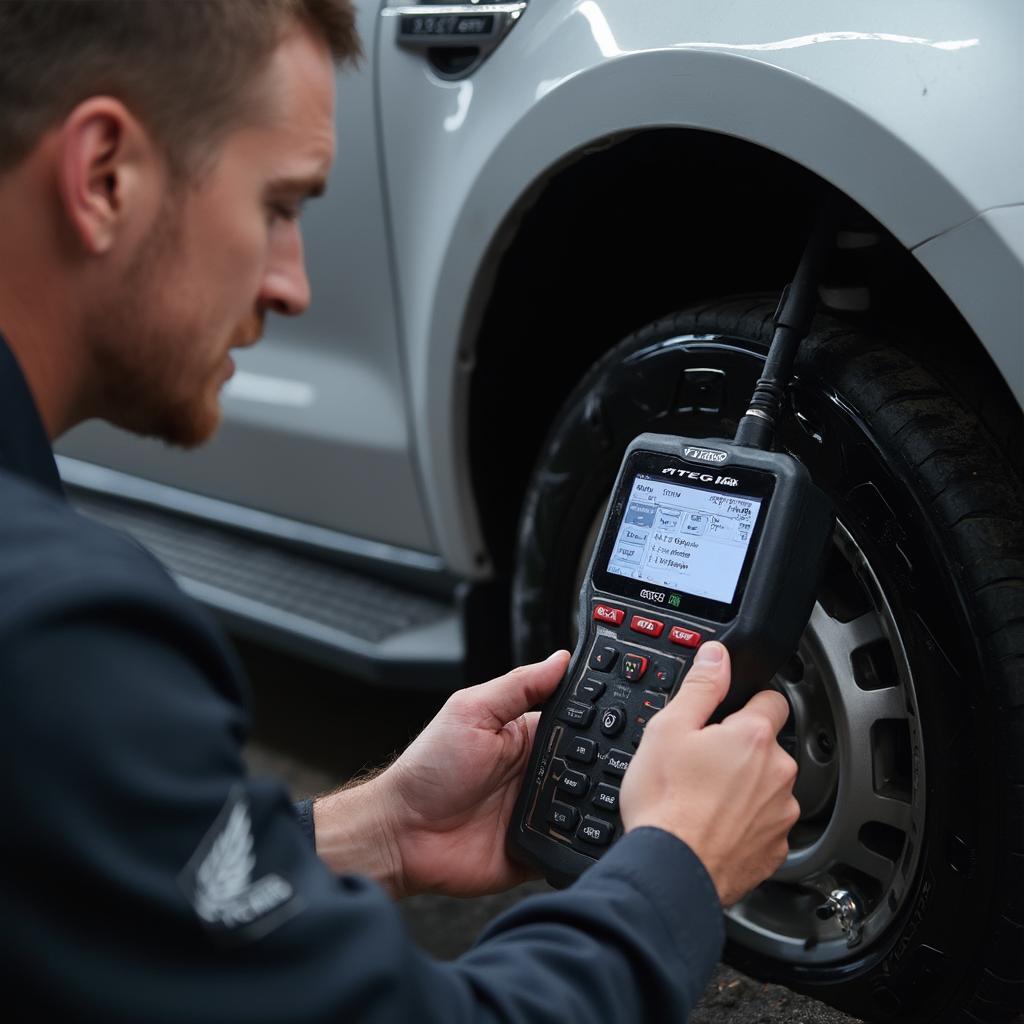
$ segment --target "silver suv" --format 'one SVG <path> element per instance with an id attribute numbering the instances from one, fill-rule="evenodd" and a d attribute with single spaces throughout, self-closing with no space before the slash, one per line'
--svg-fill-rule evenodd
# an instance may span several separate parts
<path id="1" fill-rule="evenodd" d="M 339 80 L 339 158 L 328 193 L 304 224 L 315 303 L 301 320 L 271 320 L 265 343 L 244 353 L 224 397 L 225 423 L 212 445 L 188 455 L 87 424 L 61 444 L 61 473 L 84 510 L 131 530 L 160 556 L 188 590 L 236 627 L 383 684 L 448 688 L 573 642 L 573 616 L 584 568 L 622 450 L 641 431 L 730 437 L 761 369 L 778 292 L 792 272 L 816 204 L 828 195 L 842 211 L 819 317 L 799 359 L 779 443 L 803 461 L 837 506 L 838 522 L 826 576 L 802 643 L 777 679 L 796 711 L 786 741 L 801 763 L 797 792 L 804 812 L 780 872 L 728 913 L 729 959 L 749 973 L 785 982 L 870 1021 L 1004 1021 L 1020 1010 L 1024 983 L 1024 123 L 1024 8 L 1014 0 L 962 3 L 566 0 L 387 7 L 365 0 L 359 17 L 369 59 Z"/>

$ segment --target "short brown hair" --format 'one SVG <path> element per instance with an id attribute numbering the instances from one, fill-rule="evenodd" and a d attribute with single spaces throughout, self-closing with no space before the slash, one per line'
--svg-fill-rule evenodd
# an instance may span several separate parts
<path id="1" fill-rule="evenodd" d="M 351 0 L 0 0 L 0 174 L 21 162 L 47 130 L 60 122 L 76 105 L 94 94 L 117 96 L 145 124 L 164 151 L 175 174 L 190 172 L 245 109 L 249 85 L 267 63 L 284 32 L 298 20 L 324 39 L 338 65 L 362 56 Z"/>

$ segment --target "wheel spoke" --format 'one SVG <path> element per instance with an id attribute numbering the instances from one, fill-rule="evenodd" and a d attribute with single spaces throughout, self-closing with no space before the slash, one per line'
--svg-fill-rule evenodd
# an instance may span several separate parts
<path id="1" fill-rule="evenodd" d="M 844 808 L 844 821 L 841 832 L 837 839 L 840 848 L 845 844 L 857 843 L 860 829 L 868 823 L 877 822 L 906 832 L 912 827 L 913 809 L 910 804 L 890 796 L 881 795 L 875 792 L 871 764 L 860 764 L 855 771 L 849 772 L 841 788 L 840 798 Z"/>
<path id="2" fill-rule="evenodd" d="M 849 665 L 852 675 L 852 656 L 855 651 L 887 638 L 879 617 L 874 611 L 865 613 L 848 622 L 843 622 L 828 615 L 823 606 L 819 602 L 813 610 L 809 626 L 823 648 L 828 662 L 837 667 Z"/>
<path id="3" fill-rule="evenodd" d="M 849 650 L 852 652 L 886 638 L 880 619 L 876 612 L 872 611 L 862 615 L 846 624 L 844 628 L 848 636 Z"/>
<path id="4" fill-rule="evenodd" d="M 847 865 L 887 885 L 893 874 L 894 865 L 900 856 L 895 848 L 891 857 L 867 847 L 861 837 L 862 830 L 873 823 L 879 823 L 907 836 L 913 829 L 913 809 L 911 805 L 902 801 L 872 793 L 858 792 L 852 798 L 844 824 L 832 838 L 831 849 L 836 862 Z"/>
<path id="5" fill-rule="evenodd" d="M 861 842 L 853 842 L 845 846 L 840 857 L 840 863 L 844 863 L 876 880 L 881 883 L 883 889 L 887 886 L 893 871 L 893 862 L 883 856 L 868 849 Z"/>
<path id="6" fill-rule="evenodd" d="M 870 797 L 864 804 L 862 813 L 865 817 L 864 822 L 878 822 L 900 830 L 906 834 L 911 831 L 913 820 L 913 808 L 911 804 L 901 800 L 872 793 Z"/>
<path id="7" fill-rule="evenodd" d="M 831 668 L 836 686 L 840 692 L 852 726 L 856 730 L 861 730 L 875 720 L 886 717 L 905 717 L 906 712 L 899 685 L 881 686 L 873 688 L 860 685 L 857 676 L 859 670 L 855 658 L 857 652 L 886 639 L 882 625 L 876 612 L 866 613 L 846 623 L 833 619 L 818 604 L 810 624 L 816 642 L 818 659 Z M 859 736 L 858 743 L 865 737 Z"/>
<path id="8" fill-rule="evenodd" d="M 906 719 L 908 714 L 902 686 L 893 686 L 871 691 L 862 691 L 856 698 L 856 717 L 869 725 L 882 719 Z"/>

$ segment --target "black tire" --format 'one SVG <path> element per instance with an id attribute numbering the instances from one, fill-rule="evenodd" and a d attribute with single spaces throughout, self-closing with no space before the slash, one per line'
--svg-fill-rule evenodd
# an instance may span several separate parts
<path id="1" fill-rule="evenodd" d="M 866 948 L 853 949 L 843 962 L 810 967 L 730 943 L 725 959 L 756 977 L 779 981 L 869 1021 L 950 1022 L 1017 1020 L 1024 1006 L 1024 486 L 982 422 L 892 341 L 820 316 L 801 352 L 779 443 L 800 458 L 836 504 L 837 514 L 869 558 L 900 630 L 917 689 L 927 796 L 915 872 L 887 929 Z M 621 342 L 593 367 L 567 401 L 543 448 L 523 506 L 513 591 L 513 631 L 517 658 L 530 661 L 571 643 L 570 624 L 584 539 L 607 497 L 625 445 L 644 429 L 700 437 L 731 437 L 761 368 L 775 303 L 754 295 L 683 312 L 649 325 Z"/>

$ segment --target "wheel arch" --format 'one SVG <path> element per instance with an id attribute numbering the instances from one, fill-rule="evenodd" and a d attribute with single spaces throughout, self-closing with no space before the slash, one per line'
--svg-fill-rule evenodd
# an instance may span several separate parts
<path id="1" fill-rule="evenodd" d="M 555 414 L 583 373 L 621 338 L 644 323 L 698 301 L 732 293 L 782 288 L 790 277 L 820 193 L 831 193 L 844 209 L 844 225 L 878 239 L 865 258 L 845 265 L 840 273 L 840 290 L 868 285 L 877 316 L 899 322 L 902 304 L 944 323 L 952 334 L 947 343 L 968 354 L 978 370 L 976 388 L 1009 391 L 984 347 L 913 254 L 856 203 L 800 165 L 753 143 L 705 131 L 665 127 L 601 140 L 565 160 L 523 195 L 494 238 L 494 254 L 481 265 L 460 354 L 467 377 L 462 471 L 493 567 L 502 576 L 510 569 L 516 524 L 532 467 Z M 601 203 L 614 195 L 615 217 L 601 213 Z"/>
<path id="2" fill-rule="evenodd" d="M 978 214 L 967 193 L 941 172 L 929 155 L 844 97 L 843 89 L 760 61 L 715 52 L 655 50 L 630 53 L 536 87 L 536 97 L 513 122 L 464 152 L 471 170 L 427 161 L 428 181 L 445 172 L 455 176 L 445 185 L 460 195 L 449 216 L 430 218 L 437 228 L 447 219 L 443 242 L 429 247 L 435 262 L 407 282 L 407 314 L 424 325 L 411 331 L 409 359 L 410 387 L 417 454 L 440 548 L 452 570 L 470 578 L 484 579 L 502 566 L 493 531 L 484 521 L 489 474 L 501 474 L 507 448 L 522 446 L 517 438 L 481 457 L 479 423 L 472 407 L 486 406 L 490 392 L 481 388 L 480 357 L 502 349 L 493 332 L 494 313 L 512 293 L 527 301 L 532 281 L 508 270 L 511 250 L 525 252 L 521 224 L 560 185 L 602 165 L 602 154 L 650 136 L 674 139 L 680 153 L 726 144 L 738 145 L 753 166 L 785 168 L 787 173 L 739 182 L 730 193 L 708 176 L 690 208 L 691 223 L 749 207 L 777 185 L 804 208 L 807 195 L 792 194 L 794 182 L 823 181 L 877 221 L 902 252 Z M 781 287 L 796 236 L 782 229 L 769 240 L 777 268 L 759 287 Z M 622 217 L 619 194 L 606 192 L 588 217 Z M 520 341 L 503 350 L 507 360 L 525 362 Z M 716 291 L 734 291 L 751 285 L 746 281 L 716 284 Z M 475 116 L 506 116 L 511 112 L 482 106 Z M 552 243 L 551 236 L 536 243 L 535 252 L 544 252 Z M 751 238 L 740 233 L 735 244 L 750 245 Z"/>

